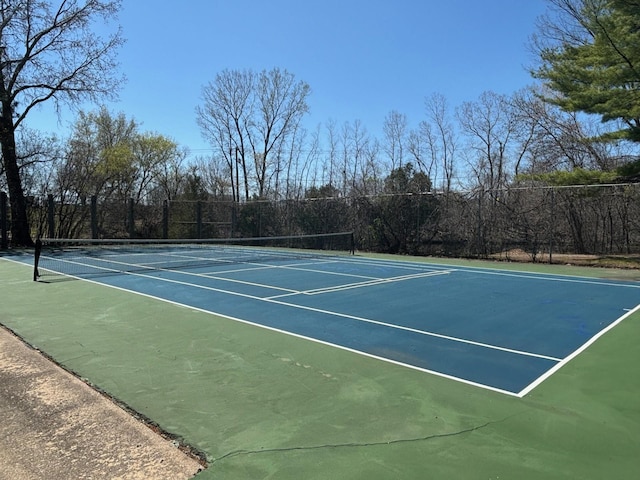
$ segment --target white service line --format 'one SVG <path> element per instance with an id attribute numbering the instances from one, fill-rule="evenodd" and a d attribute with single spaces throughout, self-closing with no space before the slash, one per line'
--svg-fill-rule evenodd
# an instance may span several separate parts
<path id="1" fill-rule="evenodd" d="M 420 278 L 449 274 L 453 271 L 434 271 L 430 272 L 427 272 L 387 278 L 378 278 L 363 282 L 358 282 L 349 284 L 334 286 L 315 289 L 298 292 L 299 294 L 308 295 L 316 295 L 337 292 L 352 289 L 372 286 L 390 283 L 396 283 L 402 281 Z M 276 296 L 266 297 L 269 299 L 283 298 L 282 297 L 295 295 L 295 293 L 290 293 Z"/>
<path id="2" fill-rule="evenodd" d="M 150 272 L 156 272 L 163 271 L 175 274 L 198 277 L 227 282 L 263 288 L 266 289 L 283 291 L 291 294 L 300 293 L 296 290 L 290 289 L 240 280 L 226 278 L 213 276 L 209 274 L 205 274 L 162 268 L 148 266 L 140 264 L 133 264 L 111 260 L 94 259 L 101 261 L 149 271 Z M 176 281 L 168 279 L 136 272 L 123 270 L 73 261 L 48 257 L 43 257 L 70 264 L 75 264 L 108 272 L 128 275 L 141 276 L 147 278 L 193 286 L 198 286 L 192 283 Z M 200 286 L 202 288 L 207 288 L 225 293 L 233 294 L 235 292 L 210 287 Z M 251 298 L 261 298 L 248 295 L 247 296 Z M 76 277 L 72 275 L 67 275 L 69 276 L 82 279 L 82 277 Z"/>
<path id="3" fill-rule="evenodd" d="M 545 355 L 503 347 L 446 335 L 436 333 L 390 323 L 347 314 L 282 301 L 275 299 L 261 297 L 197 284 L 134 272 L 123 272 L 127 275 L 138 276 L 171 283 L 222 293 L 285 306 L 297 309 L 304 310 L 371 324 L 381 326 L 392 329 L 405 331 L 417 334 L 464 344 L 520 355 L 544 359 L 556 362 L 562 361 L 561 359 Z"/>
<path id="4" fill-rule="evenodd" d="M 436 264 L 417 264 L 409 262 L 397 261 L 391 267 L 422 271 L 422 273 L 382 279 L 360 276 L 373 280 L 346 285 L 305 291 L 300 291 L 212 276 L 211 274 L 200 274 L 164 269 L 170 272 L 215 279 L 288 292 L 284 295 L 265 298 L 252 295 L 134 272 L 120 272 L 125 274 L 153 279 L 242 297 L 325 314 L 447 340 L 515 354 L 539 358 L 557 362 L 554 366 L 518 393 L 506 391 L 445 374 L 370 354 L 339 345 L 253 322 L 210 311 L 125 288 L 79 277 L 73 277 L 83 280 L 185 307 L 245 323 L 349 351 L 373 358 L 458 381 L 486 389 L 522 398 L 590 346 L 603 335 L 630 316 L 640 311 L 640 304 L 631 309 L 623 309 L 626 313 L 565 358 L 558 358 L 477 342 L 360 317 L 290 303 L 278 300 L 278 298 L 299 294 L 311 295 L 355 288 L 414 278 L 445 274 L 455 271 L 492 275 L 575 283 L 632 288 L 640 288 L 640 284 L 613 283 L 601 280 L 565 275 L 552 275 L 534 272 L 508 272 L 482 267 L 458 267 L 451 269 L 452 265 Z M 340 259 L 348 263 L 376 265 L 390 267 L 389 262 L 372 260 L 346 259 Z M 264 268 L 283 268 L 305 270 L 301 265 L 281 266 L 274 266 L 255 263 L 257 269 Z M 90 267 L 111 272 L 119 272 L 116 269 L 94 266 Z M 86 265 L 76 261 L 54 258 L 55 260 L 75 264 Z M 441 268 L 444 270 L 424 272 L 424 268 Z M 147 267 L 152 271 L 162 270 L 154 267 Z M 343 274 L 347 276 L 359 277 L 355 275 Z M 319 270 L 322 273 L 332 273 Z"/>

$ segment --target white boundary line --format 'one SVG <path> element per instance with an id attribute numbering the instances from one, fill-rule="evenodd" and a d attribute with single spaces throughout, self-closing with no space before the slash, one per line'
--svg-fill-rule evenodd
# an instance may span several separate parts
<path id="1" fill-rule="evenodd" d="M 166 272 L 178 275 L 200 277 L 223 282 L 234 283 L 262 288 L 269 290 L 276 290 L 286 292 L 287 295 L 291 295 L 300 294 L 300 291 L 271 285 L 267 285 L 214 275 L 210 273 L 196 273 L 183 270 L 176 270 L 169 268 L 163 268 L 152 266 L 148 264 L 134 264 L 112 260 L 107 260 L 99 258 L 94 259 L 99 262 L 135 267 L 140 272 L 132 271 L 127 271 L 110 267 L 91 264 L 71 259 L 65 259 L 47 256 L 42 256 L 41 258 L 74 265 L 79 265 L 83 267 L 120 275 L 136 275 L 161 280 L 174 281 L 144 274 L 143 271 L 156 272 Z M 44 267 L 39 268 L 39 270 L 51 272 L 55 274 L 64 275 L 73 278 L 84 280 L 85 277 L 62 273 Z M 225 293 L 234 293 L 226 290 L 216 289 Z M 222 272 L 223 273 L 232 273 L 237 270 Z M 185 285 L 197 285 L 184 282 Z"/>
<path id="2" fill-rule="evenodd" d="M 474 273 L 488 275 L 507 276 L 519 278 L 524 278 L 573 283 L 587 284 L 640 289 L 640 282 L 635 282 L 628 280 L 620 280 L 619 283 L 614 280 L 606 280 L 582 276 L 563 274 L 556 274 L 544 272 L 532 272 L 521 270 L 515 270 L 511 271 L 488 267 L 465 266 L 452 264 L 445 264 L 425 262 L 413 262 L 409 260 L 389 260 L 364 257 L 345 257 L 344 262 L 360 263 L 383 266 L 392 266 L 410 268 L 414 265 L 422 266 L 428 268 L 453 269 L 460 272 Z"/>
<path id="3" fill-rule="evenodd" d="M 209 315 L 215 316 L 259 328 L 302 339 L 327 346 L 388 363 L 444 378 L 461 383 L 511 396 L 518 396 L 516 393 L 487 385 L 475 382 L 458 377 L 379 356 L 341 345 L 270 326 L 220 313 L 148 294 L 109 284 L 77 277 L 72 277 L 80 280 L 95 284 L 104 287 L 112 288 L 120 291 L 156 300 Z"/>
<path id="4" fill-rule="evenodd" d="M 597 333 L 575 351 L 563 359 L 505 348 L 409 328 L 354 316 L 279 301 L 205 286 L 155 277 L 143 274 L 125 272 L 129 275 L 139 276 L 186 285 L 283 305 L 380 325 L 435 337 L 523 355 L 536 357 L 559 362 L 519 392 L 515 393 L 446 374 L 371 354 L 358 350 L 295 333 L 185 304 L 121 287 L 79 277 L 69 276 L 76 279 L 172 304 L 203 313 L 220 317 L 272 331 L 322 344 L 382 361 L 431 374 L 477 387 L 520 398 L 524 397 L 569 362 L 583 352 L 605 334 L 614 328 L 627 318 L 640 310 L 640 304 L 632 309 L 625 309 L 626 313 Z M 574 277 L 562 275 L 551 277 L 543 277 L 548 274 L 534 272 L 506 273 L 480 267 L 460 267 L 457 271 L 468 271 L 481 273 L 537 279 L 564 281 L 570 281 L 574 278 L 577 283 L 638 288 L 640 286 L 597 281 L 592 281 L 587 277 Z M 442 264 L 423 264 L 428 266 L 450 267 Z M 27 266 L 29 264 L 11 259 L 7 259 L 16 263 Z M 378 261 L 374 259 L 373 264 L 385 265 L 384 261 Z M 212 278 L 206 275 L 200 275 L 205 277 Z M 446 271 L 442 273 L 451 273 Z"/>
<path id="5" fill-rule="evenodd" d="M 314 338 L 251 321 L 201 308 L 149 294 L 110 284 L 71 275 L 66 275 L 67 277 L 123 292 L 155 300 L 201 313 L 218 317 L 259 328 L 298 338 L 345 351 L 391 364 L 443 378 L 479 388 L 510 396 L 517 397 L 517 393 L 443 373 L 365 352 L 341 345 Z M 262 299 L 248 295 L 185 283 L 184 284 L 245 297 Z M 124 273 L 128 275 L 139 276 L 155 279 L 159 278 L 143 274 L 131 273 Z M 284 302 L 270 301 L 272 303 L 295 306 Z M 26 263 L 15 260 L 10 261 L 29 267 Z M 176 283 L 184 282 L 170 281 Z M 336 312 L 327 312 L 334 314 Z"/>
<path id="6" fill-rule="evenodd" d="M 518 393 L 517 396 L 521 398 L 525 396 L 569 362 L 583 352 L 605 334 L 621 323 L 624 320 L 640 310 L 640 304 L 634 308 L 629 310 L 615 321 L 602 330 L 601 330 L 580 347 L 557 364 L 541 376 Z"/>
<path id="7" fill-rule="evenodd" d="M 316 269 L 301 268 L 300 265 L 267 265 L 257 262 L 247 262 L 255 267 L 251 269 L 241 269 L 222 272 L 198 273 L 177 269 L 157 267 L 153 263 L 137 264 L 110 259 L 106 256 L 102 258 L 98 257 L 89 257 L 95 264 L 83 262 L 84 257 L 59 258 L 48 256 L 42 256 L 42 259 L 47 259 L 62 263 L 78 265 L 93 269 L 116 273 L 136 274 L 140 272 L 133 270 L 129 271 L 107 266 L 100 266 L 99 263 L 120 265 L 142 271 L 163 271 L 180 275 L 201 277 L 224 282 L 234 283 L 285 292 L 285 293 L 264 298 L 268 300 L 298 295 L 316 295 L 363 287 L 372 286 L 431 276 L 449 274 L 456 270 L 432 270 L 395 277 L 377 277 L 327 271 Z M 275 269 L 273 268 L 314 273 L 325 275 L 365 279 L 366 281 L 302 291 L 293 289 L 235 279 L 219 275 L 258 269 Z M 205 257 L 193 257 L 181 255 L 176 257 L 190 258 L 196 260 L 212 260 Z M 308 265 L 316 265 L 324 262 L 313 262 Z M 40 270 L 56 272 L 44 267 Z"/>
<path id="8" fill-rule="evenodd" d="M 540 280 L 556 282 L 572 283 L 615 287 L 640 289 L 640 284 L 635 285 L 626 283 L 615 283 L 594 279 L 586 279 L 583 277 L 563 277 L 549 276 L 546 274 L 539 273 L 535 275 L 530 275 L 523 273 L 491 272 L 493 271 L 479 272 L 473 271 L 473 273 L 480 273 L 484 275 L 506 276 L 507 277 L 522 278 L 536 280 Z M 459 271 L 465 271 L 463 269 Z"/>
<path id="9" fill-rule="evenodd" d="M 90 282 L 105 286 L 126 292 L 135 294 L 161 301 L 202 313 L 219 317 L 252 326 L 320 344 L 381 361 L 455 381 L 465 384 L 511 396 L 519 396 L 516 393 L 450 375 L 440 372 L 424 368 L 379 356 L 337 344 L 285 330 L 280 329 L 262 324 L 196 307 L 144 293 L 129 290 L 125 288 L 115 286 L 89 280 Z"/>
<path id="10" fill-rule="evenodd" d="M 290 293 L 276 296 L 266 297 L 265 300 L 269 300 L 299 294 L 310 296 L 336 292 L 352 289 L 373 286 L 388 283 L 396 283 L 403 281 L 415 279 L 448 274 L 452 273 L 452 271 L 434 271 L 422 273 L 413 274 L 396 277 L 382 278 L 373 279 L 368 281 L 334 286 L 302 291 L 295 293 Z M 303 268 L 301 271 L 305 271 Z"/>
<path id="11" fill-rule="evenodd" d="M 293 308 L 356 321 L 385 327 L 440 339 L 509 353 L 543 359 L 558 362 L 562 359 L 545 355 L 528 352 L 465 339 L 436 333 L 390 323 L 342 313 L 286 302 L 272 298 L 266 297 L 260 297 L 253 295 L 177 280 L 159 277 L 137 272 L 124 272 L 125 275 L 147 278 L 180 285 L 237 296 L 254 300 L 271 303 Z M 95 281 L 91 282 L 103 285 L 110 285 Z M 171 272 L 181 274 L 183 272 Z"/>

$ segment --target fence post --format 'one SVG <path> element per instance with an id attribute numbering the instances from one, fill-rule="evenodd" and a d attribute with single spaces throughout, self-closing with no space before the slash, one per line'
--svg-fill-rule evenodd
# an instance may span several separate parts
<path id="1" fill-rule="evenodd" d="M 198 200 L 196 203 L 196 238 L 201 240 L 202 236 L 202 202 Z"/>
<path id="2" fill-rule="evenodd" d="M 47 208 L 48 230 L 48 238 L 55 238 L 55 209 L 54 198 L 52 194 L 47 194 Z"/>
<path id="3" fill-rule="evenodd" d="M 91 195 L 90 212 L 91 234 L 91 239 L 98 239 L 98 230 L 97 207 L 97 198 L 94 194 L 92 197 Z"/>
<path id="4" fill-rule="evenodd" d="M 7 229 L 8 225 L 7 200 L 7 194 L 4 192 L 0 192 L 0 249 L 8 249 L 8 234 Z"/>
<path id="5" fill-rule="evenodd" d="M 168 201 L 166 198 L 164 201 L 163 199 L 162 216 L 162 238 L 164 239 L 168 239 L 169 223 L 169 210 Z"/>
<path id="6" fill-rule="evenodd" d="M 553 248 L 555 232 L 555 190 L 553 187 L 551 190 L 551 195 L 550 218 L 550 228 L 549 249 L 549 264 L 552 264 Z"/>
<path id="7" fill-rule="evenodd" d="M 129 239 L 133 239 L 135 236 L 134 202 L 133 198 L 129 198 L 127 204 L 128 205 L 127 212 L 127 219 L 129 234 Z"/>
<path id="8" fill-rule="evenodd" d="M 237 222 L 237 204 L 234 199 L 232 205 L 231 218 L 231 222 L 230 237 L 235 237 L 236 226 Z"/>
<path id="9" fill-rule="evenodd" d="M 484 191 L 481 187 L 478 194 L 478 209 L 477 218 L 478 222 L 477 227 L 477 258 L 481 258 L 481 254 L 483 247 L 483 241 L 484 237 L 483 232 L 483 223 L 482 212 Z"/>

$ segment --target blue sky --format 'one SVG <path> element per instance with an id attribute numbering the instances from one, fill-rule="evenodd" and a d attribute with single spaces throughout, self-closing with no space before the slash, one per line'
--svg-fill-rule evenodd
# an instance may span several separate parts
<path id="1" fill-rule="evenodd" d="M 125 0 L 119 19 L 127 42 L 120 52 L 121 70 L 128 79 L 120 93 L 120 102 L 106 104 L 113 113 L 121 112 L 141 123 L 141 130 L 160 133 L 191 149 L 193 155 L 206 155 L 210 146 L 202 138 L 195 120 L 195 107 L 201 103 L 202 87 L 224 69 L 250 69 L 256 71 L 276 67 L 287 70 L 310 85 L 308 129 L 333 119 L 339 125 L 357 120 L 373 135 L 379 135 L 386 115 L 393 110 L 407 115 L 411 129 L 425 118 L 424 99 L 434 93 L 442 94 L 452 107 L 475 100 L 485 91 L 509 94 L 534 83 L 526 69 L 533 59 L 526 45 L 528 37 L 535 31 L 535 20 L 547 9 L 545 0 L 187 0 L 180 2 L 163 0 Z M 60 121 L 45 107 L 26 121 L 29 127 L 65 134 L 76 115 L 67 111 Z"/>

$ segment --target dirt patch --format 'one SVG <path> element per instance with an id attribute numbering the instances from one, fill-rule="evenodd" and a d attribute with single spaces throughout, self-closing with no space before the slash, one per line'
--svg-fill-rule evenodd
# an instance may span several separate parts
<path id="1" fill-rule="evenodd" d="M 640 255 L 636 254 L 624 255 L 598 255 L 576 254 L 564 254 L 556 253 L 551 256 L 551 261 L 548 253 L 538 253 L 534 255 L 518 248 L 507 251 L 498 253 L 490 256 L 491 259 L 496 260 L 530 263 L 546 263 L 597 267 L 627 269 L 640 269 Z"/>
<path id="2" fill-rule="evenodd" d="M 45 478 L 66 479 L 190 479 L 203 469 L 202 462 L 182 451 L 177 443 L 161 436 L 146 425 L 135 419 L 119 406 L 24 343 L 10 332 L 0 326 L 0 463 L 0 480 L 32 480 Z"/>

